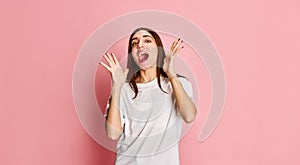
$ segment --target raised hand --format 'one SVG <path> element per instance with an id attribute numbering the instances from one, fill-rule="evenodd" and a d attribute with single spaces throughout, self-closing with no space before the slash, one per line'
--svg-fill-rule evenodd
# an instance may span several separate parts
<path id="1" fill-rule="evenodd" d="M 164 60 L 163 70 L 164 70 L 169 78 L 175 77 L 176 75 L 176 73 L 174 67 L 175 58 L 179 53 L 184 46 L 182 46 L 183 40 L 182 40 L 179 38 L 178 40 L 174 41 L 171 47 L 171 50 L 166 53 L 166 56 Z"/>
<path id="2" fill-rule="evenodd" d="M 104 66 L 111 74 L 112 75 L 113 85 L 120 86 L 126 81 L 126 78 L 128 73 L 128 69 L 127 68 L 124 72 L 122 69 L 114 53 L 108 54 L 110 53 L 105 53 L 105 55 L 104 56 L 108 64 L 109 65 L 107 65 L 102 62 L 99 63 Z"/>

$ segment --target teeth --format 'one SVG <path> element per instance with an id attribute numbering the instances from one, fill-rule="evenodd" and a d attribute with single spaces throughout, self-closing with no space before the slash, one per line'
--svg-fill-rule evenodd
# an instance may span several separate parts
<path id="1" fill-rule="evenodd" d="M 140 52 L 138 53 L 139 57 L 141 55 L 146 55 L 148 53 L 144 52 Z"/>

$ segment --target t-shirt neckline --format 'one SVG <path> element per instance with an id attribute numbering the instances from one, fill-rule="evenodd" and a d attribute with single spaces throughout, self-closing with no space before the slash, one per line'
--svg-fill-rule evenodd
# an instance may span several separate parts
<path id="1" fill-rule="evenodd" d="M 154 85 L 157 81 L 157 76 L 156 78 L 148 82 L 142 83 L 136 83 L 137 87 L 139 88 L 148 87 Z"/>

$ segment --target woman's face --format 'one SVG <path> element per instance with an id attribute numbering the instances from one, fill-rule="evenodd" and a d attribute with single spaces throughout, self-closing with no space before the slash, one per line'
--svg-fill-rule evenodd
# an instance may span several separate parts
<path id="1" fill-rule="evenodd" d="M 150 33 L 144 30 L 140 30 L 133 35 L 131 43 L 130 43 L 132 47 L 132 55 L 134 60 L 139 67 L 140 69 L 145 70 L 152 67 L 156 67 L 156 63 L 158 54 L 158 50 L 157 45 L 155 40 Z"/>

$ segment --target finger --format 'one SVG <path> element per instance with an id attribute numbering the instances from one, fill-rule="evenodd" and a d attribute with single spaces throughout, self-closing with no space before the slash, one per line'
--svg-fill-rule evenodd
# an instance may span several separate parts
<path id="1" fill-rule="evenodd" d="M 180 39 L 179 37 L 177 40 L 173 42 L 171 49 L 172 50 L 174 50 L 175 47 L 178 43 Z"/>
<path id="2" fill-rule="evenodd" d="M 111 61 L 108 57 L 108 53 L 107 52 L 104 56 L 107 62 L 110 66 L 112 66 L 112 62 Z"/>
<path id="3" fill-rule="evenodd" d="M 179 49 L 180 50 L 184 47 L 182 46 L 183 40 L 180 40 L 180 42 L 179 40 L 177 44 L 174 48 L 174 52 L 178 51 L 176 50 Z"/>
<path id="4" fill-rule="evenodd" d="M 101 65 L 105 67 L 108 71 L 111 71 L 110 67 L 105 64 L 102 62 L 100 62 Z"/>
<path id="5" fill-rule="evenodd" d="M 112 53 L 115 64 L 119 65 L 118 61 L 114 53 Z"/>
<path id="6" fill-rule="evenodd" d="M 179 39 L 173 50 L 174 50 L 175 52 L 178 47 L 183 47 L 181 45 L 183 41 L 184 40 L 181 40 Z"/>
<path id="7" fill-rule="evenodd" d="M 112 63 L 112 64 L 116 65 L 116 63 L 114 61 L 112 55 L 113 57 L 112 53 L 108 55 L 108 57 Z"/>
<path id="8" fill-rule="evenodd" d="M 174 54 L 178 55 L 180 51 L 184 48 L 184 46 L 180 46 L 182 47 L 178 47 L 175 51 Z"/>
<path id="9" fill-rule="evenodd" d="M 175 40 L 172 44 L 171 49 L 172 51 L 176 43 L 176 41 Z"/>

